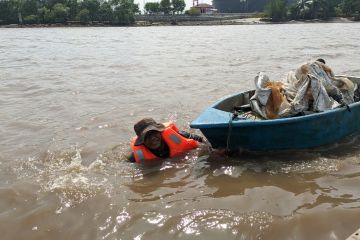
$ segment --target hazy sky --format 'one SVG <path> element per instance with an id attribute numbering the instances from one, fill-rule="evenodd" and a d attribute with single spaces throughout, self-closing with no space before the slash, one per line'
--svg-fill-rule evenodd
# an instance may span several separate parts
<path id="1" fill-rule="evenodd" d="M 160 2 L 160 0 L 134 0 L 134 2 L 139 4 L 140 9 L 143 10 L 144 3 L 149 2 Z M 185 0 L 186 5 L 185 9 L 189 9 L 192 6 L 193 2 L 192 0 Z M 199 0 L 199 3 L 205 3 L 212 4 L 212 0 Z"/>

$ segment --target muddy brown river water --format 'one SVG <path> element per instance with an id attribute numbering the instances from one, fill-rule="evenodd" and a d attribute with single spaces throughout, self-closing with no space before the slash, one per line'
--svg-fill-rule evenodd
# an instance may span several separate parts
<path id="1" fill-rule="evenodd" d="M 266 25 L 123 28 L 68 28 L 0 29 L 0 239 L 215 239 L 344 239 L 360 227 L 360 135 L 354 135 L 332 145 L 310 150 L 279 153 L 254 153 L 225 157 L 212 152 L 205 146 L 181 158 L 165 161 L 149 166 L 141 166 L 125 161 L 129 140 L 133 135 L 133 123 L 144 117 L 152 117 L 159 121 L 175 121 L 180 128 L 197 133 L 188 127 L 190 122 L 210 104 L 225 95 L 253 88 L 253 77 L 260 71 L 264 71 L 273 79 L 279 79 L 305 61 L 320 57 L 324 58 L 337 74 L 360 76 L 360 23 L 317 23 Z"/>

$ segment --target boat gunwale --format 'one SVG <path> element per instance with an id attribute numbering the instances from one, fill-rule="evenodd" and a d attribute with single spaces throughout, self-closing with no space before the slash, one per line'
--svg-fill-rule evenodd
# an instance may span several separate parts
<path id="1" fill-rule="evenodd" d="M 190 124 L 191 128 L 201 129 L 210 128 L 229 127 L 229 120 L 232 113 L 228 112 L 215 108 L 215 106 L 227 99 L 234 97 L 238 95 L 246 93 L 255 89 L 252 89 L 234 94 L 228 95 L 220 99 L 213 104 L 209 107 L 195 120 Z M 291 117 L 275 119 L 263 120 L 241 119 L 236 119 L 232 121 L 232 126 L 235 127 L 256 126 L 277 125 L 290 123 L 294 123 L 313 119 L 325 116 L 326 115 L 332 115 L 338 113 L 342 111 L 349 111 L 346 106 L 332 109 L 303 116 Z M 202 116 L 208 114 L 211 109 L 221 112 L 223 116 L 228 115 L 229 117 L 224 122 L 212 123 L 211 122 L 205 123 L 197 123 L 197 120 Z M 355 102 L 348 105 L 350 109 L 350 113 L 353 108 L 360 106 L 360 102 Z"/>

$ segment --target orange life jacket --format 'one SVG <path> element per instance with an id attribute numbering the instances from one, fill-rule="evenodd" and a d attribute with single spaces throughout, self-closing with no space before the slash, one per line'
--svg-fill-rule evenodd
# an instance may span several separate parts
<path id="1" fill-rule="evenodd" d="M 194 149 L 198 147 L 198 143 L 196 140 L 190 139 L 184 137 L 178 133 L 179 129 L 175 125 L 174 123 L 170 122 L 168 123 L 164 123 L 165 129 L 161 134 L 162 138 L 168 146 L 170 151 L 170 158 L 180 155 L 190 150 Z M 131 142 L 131 146 L 134 154 L 135 160 L 137 162 L 143 163 L 145 161 L 160 159 L 150 151 L 146 146 L 142 144 L 142 145 L 135 146 L 136 137 L 134 137 Z"/>

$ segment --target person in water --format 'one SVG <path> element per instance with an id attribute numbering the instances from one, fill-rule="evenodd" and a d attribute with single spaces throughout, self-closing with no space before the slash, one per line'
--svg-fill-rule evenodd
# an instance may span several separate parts
<path id="1" fill-rule="evenodd" d="M 153 118 L 145 118 L 134 124 L 134 130 L 137 136 L 131 140 L 132 152 L 128 158 L 129 161 L 134 162 L 143 163 L 146 161 L 169 158 L 175 157 L 198 147 L 200 142 L 203 142 L 202 137 L 179 130 L 174 123 L 171 122 L 162 124 L 163 123 L 157 123 Z"/>

